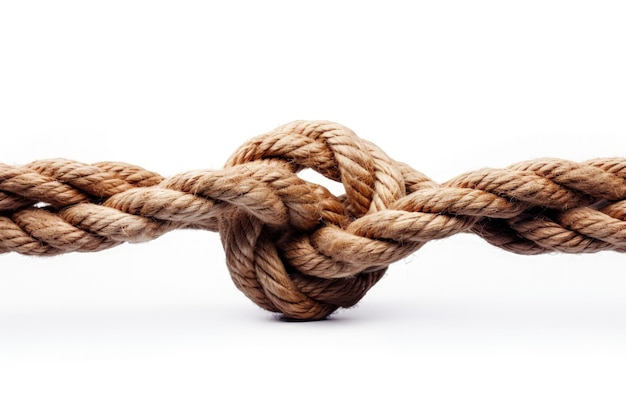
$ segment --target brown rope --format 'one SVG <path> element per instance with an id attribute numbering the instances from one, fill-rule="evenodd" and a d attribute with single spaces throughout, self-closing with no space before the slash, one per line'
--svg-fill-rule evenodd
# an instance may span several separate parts
<path id="1" fill-rule="evenodd" d="M 296 121 L 250 140 L 236 151 L 222 170 L 190 171 L 168 178 L 129 164 L 107 162 L 90 165 L 61 159 L 39 161 L 23 166 L 0 165 L 0 252 L 16 252 L 27 255 L 53 255 L 75 251 L 98 251 L 126 242 L 144 242 L 177 228 L 195 228 L 219 232 L 226 254 L 227 264 L 235 285 L 259 306 L 295 319 L 322 319 L 340 307 L 353 306 L 382 277 L 388 265 L 416 251 L 429 240 L 444 238 L 460 232 L 473 232 L 498 247 L 521 254 L 538 254 L 554 251 L 577 253 L 607 250 L 626 252 L 626 159 L 597 159 L 579 163 L 556 159 L 541 159 L 518 163 L 505 169 L 484 169 L 464 174 L 440 185 L 406 165 L 392 160 L 375 145 L 360 138 L 344 126 L 324 121 Z M 323 187 L 303 180 L 296 173 L 308 167 L 344 185 L 345 195 L 335 196 Z"/>

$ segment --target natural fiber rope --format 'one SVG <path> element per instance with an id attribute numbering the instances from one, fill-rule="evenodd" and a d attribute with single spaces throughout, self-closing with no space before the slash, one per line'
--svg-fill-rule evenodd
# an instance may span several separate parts
<path id="1" fill-rule="evenodd" d="M 554 251 L 577 253 L 607 250 L 626 252 L 626 159 L 608 158 L 577 163 L 558 159 L 540 159 L 519 163 L 504 169 L 483 169 L 464 174 L 439 185 L 419 172 L 388 157 L 382 150 L 339 124 L 323 121 L 296 121 L 250 140 L 236 151 L 222 170 L 190 171 L 168 178 L 129 164 L 111 162 L 90 164 L 60 159 L 38 161 L 24 166 L 0 165 L 0 252 L 16 252 L 27 255 L 53 255 L 75 251 L 99 251 L 122 243 L 147 241 L 179 227 L 219 231 L 226 254 L 227 264 L 235 285 L 259 306 L 295 319 L 320 319 L 339 308 L 353 306 L 381 278 L 389 264 L 410 254 L 429 241 L 471 231 L 498 247 L 521 254 L 538 254 Z M 323 187 L 303 180 L 296 173 L 308 167 L 344 185 L 345 195 L 335 196 Z"/>

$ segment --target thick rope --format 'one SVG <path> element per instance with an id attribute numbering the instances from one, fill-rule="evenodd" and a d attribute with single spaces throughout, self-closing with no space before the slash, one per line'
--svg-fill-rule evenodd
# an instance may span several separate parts
<path id="1" fill-rule="evenodd" d="M 409 255 L 429 241 L 464 232 L 473 232 L 492 244 L 519 254 L 538 254 L 555 251 L 571 253 L 595 252 L 603 250 L 626 252 L 626 159 L 608 158 L 577 163 L 558 159 L 540 159 L 518 163 L 505 169 L 482 169 L 464 174 L 440 185 L 404 164 L 392 160 L 381 150 L 342 125 L 324 121 L 296 121 L 248 141 L 229 159 L 224 169 L 191 171 L 167 178 L 133 165 L 107 162 L 90 165 L 64 159 L 42 160 L 23 166 L 0 165 L 0 252 L 16 252 L 27 255 L 53 255 L 76 251 L 98 251 L 124 243 L 150 240 L 177 228 L 194 228 L 219 232 L 226 254 L 227 265 L 235 285 L 259 306 L 295 319 L 321 319 L 341 307 L 353 306 L 382 277 L 389 264 Z M 322 186 L 302 180 L 296 173 L 308 167 L 344 185 L 345 195 L 335 196 Z"/>

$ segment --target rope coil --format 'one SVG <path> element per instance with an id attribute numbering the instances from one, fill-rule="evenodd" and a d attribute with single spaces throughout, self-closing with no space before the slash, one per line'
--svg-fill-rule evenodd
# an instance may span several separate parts
<path id="1" fill-rule="evenodd" d="M 219 232 L 226 255 L 227 267 L 236 286 L 257 305 L 295 319 L 322 319 L 340 307 L 354 306 L 383 275 L 388 265 L 409 255 L 429 241 L 464 232 L 473 232 L 495 246 L 520 254 L 538 254 L 555 251 L 570 253 L 595 252 L 605 250 L 626 252 L 626 159 L 606 158 L 577 163 L 558 159 L 540 159 L 518 163 L 504 169 L 480 169 L 439 184 L 407 165 L 393 160 L 374 144 L 362 139 L 343 125 L 325 121 L 296 121 L 249 140 L 232 155 L 223 169 L 190 171 L 167 178 L 130 164 L 108 162 L 88 164 L 63 159 L 41 160 L 22 166 L 0 165 L 0 251 L 42 256 L 73 252 L 100 251 L 123 243 L 148 241 L 174 229 L 191 228 Z M 337 197 L 322 186 L 304 180 L 296 174 L 307 167 L 344 186 L 345 194 Z"/>

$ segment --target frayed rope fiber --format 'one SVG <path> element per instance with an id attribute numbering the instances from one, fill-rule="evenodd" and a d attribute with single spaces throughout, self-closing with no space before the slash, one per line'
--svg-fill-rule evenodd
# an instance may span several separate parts
<path id="1" fill-rule="evenodd" d="M 480 169 L 439 184 L 407 165 L 390 159 L 383 151 L 340 124 L 324 121 L 296 121 L 248 141 L 233 154 L 223 169 L 190 171 L 168 178 L 130 164 L 111 162 L 88 164 L 62 159 L 42 160 L 23 166 L 0 165 L 0 251 L 42 256 L 77 251 L 100 251 L 123 243 L 151 240 L 173 229 L 192 228 L 219 232 L 231 277 L 238 288 L 260 307 L 299 320 L 322 319 L 340 307 L 353 307 L 382 276 L 389 264 L 409 255 L 429 241 L 464 232 L 475 233 L 493 245 L 520 254 L 538 254 L 555 251 L 571 253 L 595 252 L 603 250 L 626 252 L 626 159 L 606 158 L 577 163 L 558 159 L 539 159 L 518 163 L 504 169 Z M 296 173 L 308 167 L 343 185 L 346 194 L 337 197 L 322 186 L 301 179 Z"/>

